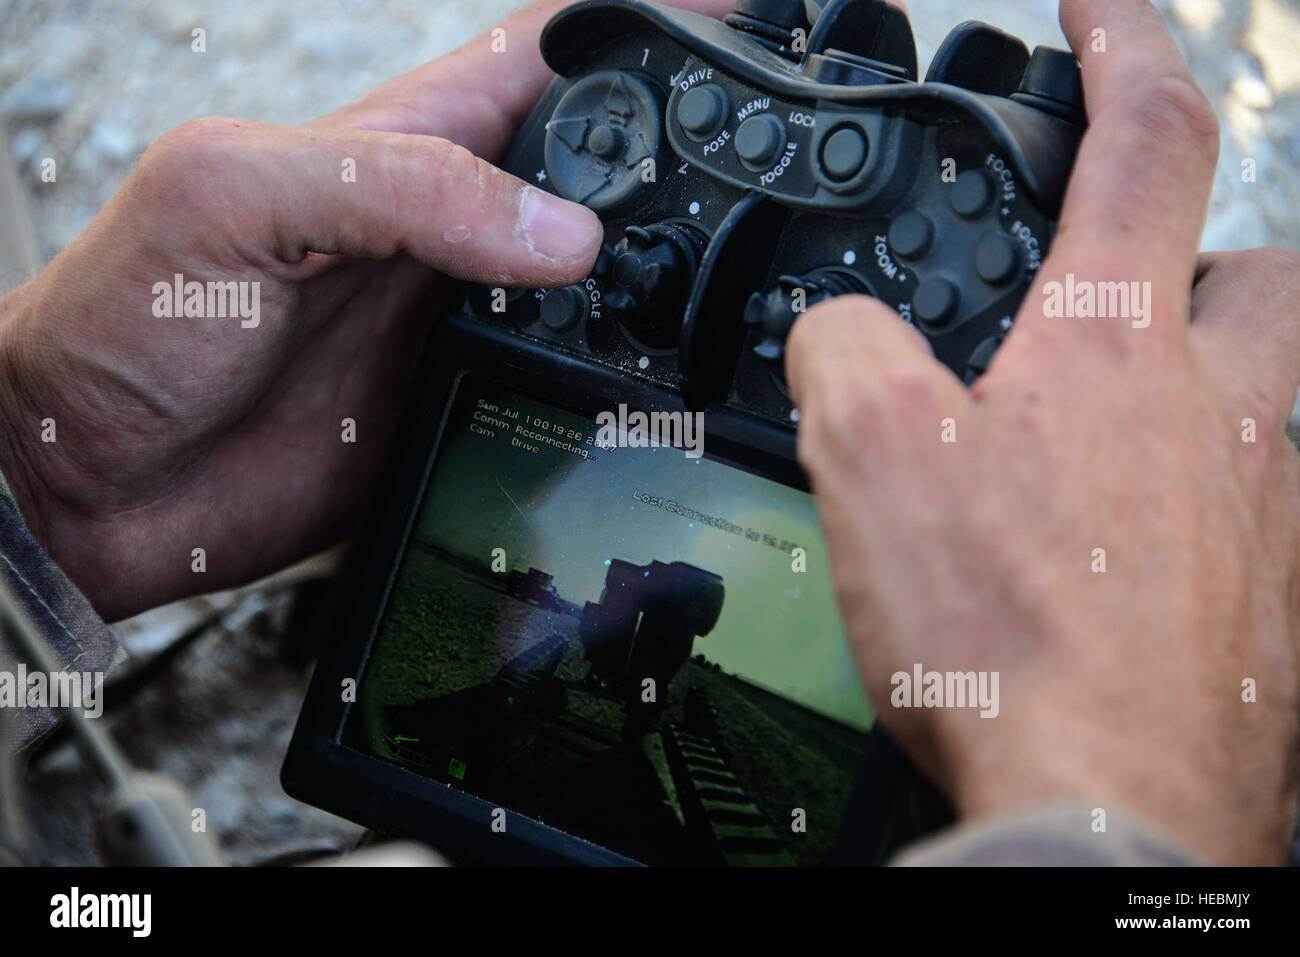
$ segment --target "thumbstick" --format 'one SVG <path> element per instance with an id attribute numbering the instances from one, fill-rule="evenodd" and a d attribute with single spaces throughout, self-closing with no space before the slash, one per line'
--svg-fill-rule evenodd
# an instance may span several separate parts
<path id="1" fill-rule="evenodd" d="M 803 276 L 784 275 L 778 278 L 777 286 L 765 293 L 754 293 L 748 301 L 744 314 L 744 322 L 761 333 L 762 338 L 754 348 L 756 354 L 782 371 L 786 339 L 796 320 L 806 309 L 829 298 L 850 294 L 873 294 L 869 285 L 856 274 L 847 270 L 832 268 L 816 269 Z"/>
<path id="2" fill-rule="evenodd" d="M 597 268 L 606 285 L 603 302 L 636 340 L 654 348 L 671 348 L 676 345 L 680 332 L 680 321 L 699 261 L 707 241 L 707 235 L 690 223 L 665 222 L 646 227 L 630 226 L 617 246 L 605 246 Z"/>

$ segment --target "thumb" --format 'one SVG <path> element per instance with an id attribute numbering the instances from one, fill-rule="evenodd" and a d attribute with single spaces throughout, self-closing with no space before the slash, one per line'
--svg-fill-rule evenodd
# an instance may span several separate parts
<path id="1" fill-rule="evenodd" d="M 386 258 L 403 251 L 424 264 L 456 278 L 507 285 L 544 286 L 574 282 L 588 274 L 602 240 L 602 227 L 595 213 L 524 183 L 449 141 L 437 137 L 363 130 L 281 126 L 221 118 L 207 118 L 186 123 L 160 140 L 142 159 L 134 187 L 162 193 L 162 208 L 183 189 L 187 202 L 214 203 L 212 222 L 231 228 L 230 240 L 251 256 L 297 263 L 311 253 L 340 254 L 365 258 Z"/>

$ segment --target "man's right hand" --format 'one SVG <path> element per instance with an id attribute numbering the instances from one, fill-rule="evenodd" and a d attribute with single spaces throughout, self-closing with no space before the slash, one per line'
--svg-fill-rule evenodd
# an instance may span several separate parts
<path id="1" fill-rule="evenodd" d="M 1134 0 L 1062 0 L 1061 22 L 1082 64 L 1091 126 L 1082 144 L 1054 247 L 989 373 L 970 391 L 933 359 L 923 339 L 878 302 L 857 298 L 832 300 L 799 319 L 791 338 L 787 373 L 801 414 L 800 456 L 812 479 L 829 541 L 837 591 L 861 672 L 883 722 L 971 820 L 1068 797 L 1136 813 L 1212 863 L 1281 862 L 1296 814 L 1300 695 L 1297 647 L 1300 460 L 1283 431 L 1300 382 L 1300 257 L 1278 250 L 1196 257 L 1219 149 L 1216 119 L 1154 7 Z M 974 710 L 892 708 L 891 675 L 917 665 L 940 672 L 998 671 L 1001 713 L 986 721 Z M 1047 318 L 1045 289 L 1071 275 L 1079 282 L 1151 283 L 1149 328 L 1125 319 Z M 1106 53 L 1092 52 L 1095 29 L 1106 30 Z M 955 442 L 944 442 L 945 419 L 955 428 Z"/>

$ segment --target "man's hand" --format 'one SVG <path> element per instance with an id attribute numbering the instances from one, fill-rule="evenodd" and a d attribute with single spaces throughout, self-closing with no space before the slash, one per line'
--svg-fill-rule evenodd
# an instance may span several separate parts
<path id="1" fill-rule="evenodd" d="M 923 339 L 878 302 L 841 298 L 810 311 L 793 328 L 787 368 L 801 414 L 800 456 L 813 481 L 830 546 L 837 591 L 864 680 L 884 722 L 970 819 L 1059 798 L 1078 798 L 1133 811 L 1212 862 L 1281 862 L 1294 823 L 1300 683 L 1297 655 L 1300 460 L 1283 432 L 1300 380 L 1300 259 L 1277 249 L 1196 258 L 1219 146 L 1216 120 L 1155 9 L 1135 0 L 1063 0 L 1062 24 L 1082 63 L 1091 125 L 1077 162 L 1055 244 L 991 370 L 970 392 L 932 358 Z M 1000 673 L 1000 715 L 986 721 L 974 710 L 892 708 L 891 675 L 920 663 L 926 671 Z M 1069 274 L 1078 282 L 1151 283 L 1150 320 L 1048 318 L 1045 293 Z M 1106 30 L 1108 53 L 1091 52 L 1096 28 Z M 955 443 L 942 440 L 947 419 L 955 426 Z"/>
<path id="2" fill-rule="evenodd" d="M 0 464 L 35 535 L 108 621 L 189 593 L 246 582 L 340 538 L 364 512 L 438 299 L 438 274 L 506 285 L 559 286 L 587 275 L 602 237 L 596 215 L 529 186 L 492 167 L 551 79 L 536 46 L 541 26 L 563 4 L 550 0 L 507 20 L 508 54 L 493 53 L 487 35 L 303 128 L 219 119 L 195 120 L 168 134 L 148 150 L 129 179 L 81 236 L 32 282 L 0 300 Z M 154 316 L 155 283 L 172 284 L 177 273 L 187 282 L 260 282 L 258 320 Z M 729 0 L 687 0 L 682 4 L 721 15 Z M 191 572 L 191 551 L 206 549 L 206 575 Z M 355 420 L 356 443 L 343 443 L 343 419 Z M 54 420 L 55 442 L 41 441 L 46 419 Z"/>

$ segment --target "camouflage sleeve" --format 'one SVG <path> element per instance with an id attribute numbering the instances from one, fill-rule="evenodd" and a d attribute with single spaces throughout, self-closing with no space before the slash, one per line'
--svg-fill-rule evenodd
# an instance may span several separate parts
<path id="1" fill-rule="evenodd" d="M 1009 817 L 958 825 L 906 848 L 891 860 L 891 866 L 1197 866 L 1202 862 L 1125 811 L 1079 803 L 1068 803 L 1033 809 Z"/>
<path id="2" fill-rule="evenodd" d="M 81 672 L 83 687 L 89 681 L 98 682 L 127 657 L 123 648 L 86 599 L 33 538 L 3 477 L 0 473 L 0 572 L 67 672 Z M 21 748 L 31 743 L 54 724 L 57 718 L 47 708 L 28 705 L 29 663 L 20 660 L 16 652 L 0 634 L 0 703 L 14 720 L 7 730 L 11 745 Z"/>

